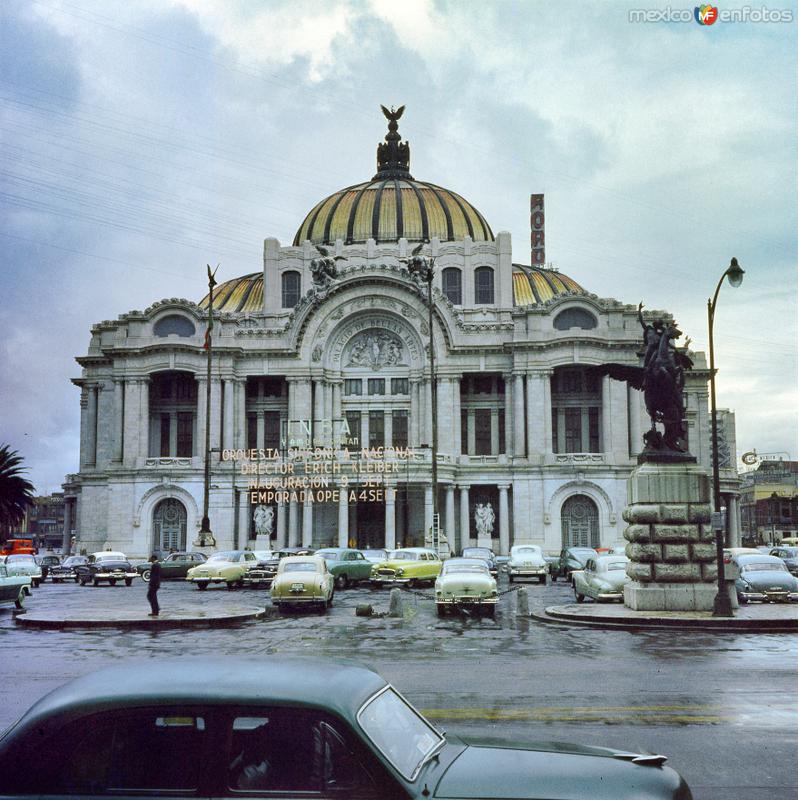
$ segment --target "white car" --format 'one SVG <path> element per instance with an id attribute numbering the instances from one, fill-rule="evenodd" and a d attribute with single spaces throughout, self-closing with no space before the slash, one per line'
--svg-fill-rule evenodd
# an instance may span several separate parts
<path id="1" fill-rule="evenodd" d="M 537 578 L 539 583 L 546 584 L 549 569 L 540 546 L 528 544 L 529 545 L 516 545 L 511 548 L 507 569 L 510 583 L 519 578 Z"/>
<path id="2" fill-rule="evenodd" d="M 18 609 L 23 608 L 25 596 L 30 594 L 31 578 L 25 575 L 16 575 L 10 576 L 7 571 L 5 564 L 0 563 L 0 603 L 9 602 L 13 602 Z"/>
<path id="3" fill-rule="evenodd" d="M 314 605 L 324 610 L 332 605 L 334 592 L 334 579 L 327 566 L 325 559 L 318 556 L 292 556 L 281 559 L 270 590 L 273 605 L 281 609 L 293 605 Z"/>
<path id="4" fill-rule="evenodd" d="M 36 588 L 42 583 L 42 572 L 41 567 L 37 564 L 33 555 L 27 554 L 13 553 L 3 557 L 9 577 L 19 576 L 28 577 L 33 587 Z"/>
<path id="5" fill-rule="evenodd" d="M 435 597 L 438 616 L 442 616 L 451 608 L 481 610 L 493 617 L 498 600 L 497 584 L 490 572 L 488 563 L 474 558 L 452 558 L 444 561 L 441 571 L 435 582 Z"/>
<path id="6" fill-rule="evenodd" d="M 618 601 L 623 602 L 623 587 L 630 579 L 626 572 L 626 567 L 631 561 L 624 555 L 605 555 L 588 560 L 584 569 L 572 571 L 571 576 L 576 600 L 579 604 L 584 601 L 585 597 L 589 597 L 597 601 Z"/>

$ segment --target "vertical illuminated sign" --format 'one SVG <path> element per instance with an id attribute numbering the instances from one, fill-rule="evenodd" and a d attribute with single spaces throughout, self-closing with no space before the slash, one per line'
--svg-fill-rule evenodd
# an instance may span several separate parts
<path id="1" fill-rule="evenodd" d="M 545 262 L 545 229 L 544 198 L 544 194 L 530 194 L 531 260 L 531 266 L 544 266 Z"/>

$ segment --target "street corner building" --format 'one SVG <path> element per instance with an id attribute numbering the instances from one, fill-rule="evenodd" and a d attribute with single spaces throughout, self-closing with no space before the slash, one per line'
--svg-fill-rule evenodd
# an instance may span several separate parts
<path id="1" fill-rule="evenodd" d="M 569 545 L 610 546 L 622 543 L 628 480 L 649 423 L 640 391 L 590 370 L 605 362 L 641 364 L 641 328 L 636 305 L 598 297 L 571 278 L 545 265 L 543 196 L 531 195 L 531 265 L 513 263 L 510 233 L 496 231 L 476 207 L 456 192 L 411 176 L 409 144 L 397 133 L 398 112 L 386 112 L 390 130 L 378 147 L 376 175 L 322 198 L 299 224 L 292 244 L 265 238 L 262 269 L 215 286 L 212 303 L 210 405 L 206 405 L 208 296 L 199 300 L 167 299 L 94 325 L 88 353 L 80 357 L 81 435 L 79 472 L 66 478 L 65 545 L 74 533 L 78 548 L 90 552 L 108 547 L 139 557 L 160 550 L 191 548 L 201 528 L 207 429 L 210 433 L 209 521 L 217 547 L 349 545 L 386 548 L 430 544 L 430 530 L 438 531 L 451 552 L 479 543 L 506 555 L 514 543 L 537 543 L 550 553 Z M 690 451 L 707 470 L 711 459 L 706 362 L 702 353 L 692 353 L 696 367 L 685 376 Z M 421 255 L 433 261 L 431 330 L 427 283 L 411 268 Z M 733 416 L 727 415 L 724 436 L 734 453 Z M 734 493 L 733 455 L 725 492 Z M 435 482 L 432 467 L 433 444 L 437 452 Z M 597 267 L 585 264 L 587 278 Z"/>

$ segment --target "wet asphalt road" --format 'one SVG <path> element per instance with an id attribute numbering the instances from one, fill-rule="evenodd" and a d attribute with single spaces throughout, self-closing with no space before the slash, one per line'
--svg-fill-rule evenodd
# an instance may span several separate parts
<path id="1" fill-rule="evenodd" d="M 798 634 L 715 634 L 671 631 L 633 632 L 573 628 L 514 618 L 514 594 L 503 595 L 496 618 L 437 617 L 429 591 L 404 592 L 405 618 L 356 618 L 354 607 L 366 601 L 386 612 L 389 592 L 360 588 L 338 592 L 331 612 L 275 616 L 229 628 L 154 631 L 56 630 L 27 629 L 14 623 L 11 609 L 0 610 L 0 728 L 5 728 L 37 698 L 70 678 L 117 661 L 210 653 L 253 656 L 286 653 L 355 658 L 378 670 L 442 728 L 465 735 L 489 736 L 509 741 L 560 740 L 663 753 L 687 779 L 697 800 L 724 798 L 783 800 L 798 798 L 798 706 L 795 687 L 798 664 Z M 146 607 L 145 586 L 138 582 L 132 587 L 86 587 L 46 584 L 35 591 L 29 609 L 77 608 L 100 604 L 108 608 Z M 247 589 L 235 592 L 213 587 L 202 593 L 182 582 L 169 582 L 159 592 L 162 607 L 270 605 L 266 590 Z M 561 582 L 544 587 L 529 586 L 532 609 L 572 601 L 571 589 Z"/>

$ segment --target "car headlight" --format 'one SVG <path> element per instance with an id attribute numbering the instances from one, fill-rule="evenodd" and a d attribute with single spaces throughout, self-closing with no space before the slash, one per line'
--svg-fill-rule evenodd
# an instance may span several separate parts
<path id="1" fill-rule="evenodd" d="M 396 573 L 398 575 L 396 576 L 401 576 L 404 574 L 404 570 L 403 568 L 399 568 Z"/>

